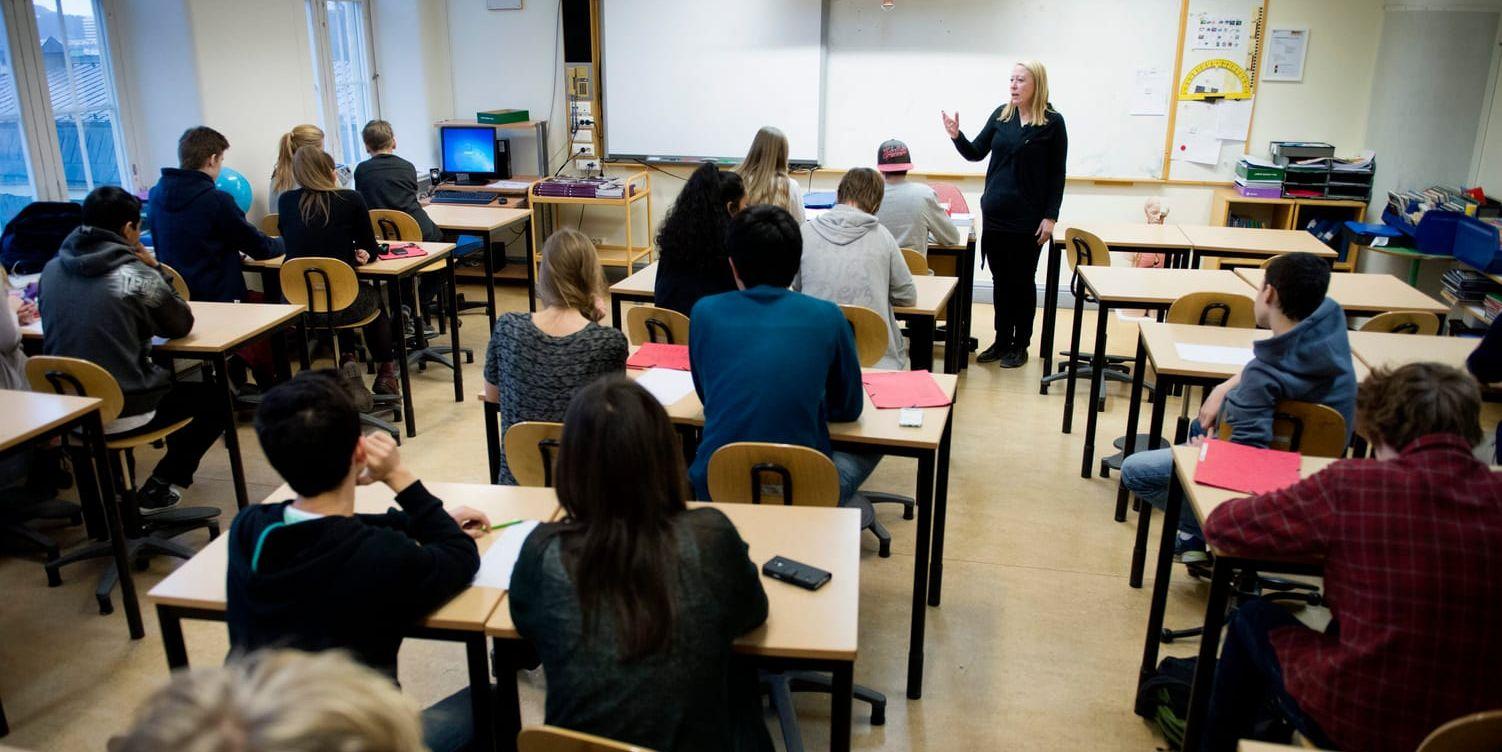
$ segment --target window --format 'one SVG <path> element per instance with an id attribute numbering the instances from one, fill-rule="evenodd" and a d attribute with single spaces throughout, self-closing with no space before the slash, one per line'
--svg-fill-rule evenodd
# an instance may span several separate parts
<path id="1" fill-rule="evenodd" d="M 67 191 L 70 198 L 80 199 L 97 185 L 122 185 L 123 142 L 113 80 L 100 21 L 103 15 L 94 0 L 33 0 L 38 36 Z"/>
<path id="2" fill-rule="evenodd" d="M 35 195 L 22 121 L 10 48 L 4 18 L 0 16 L 0 225 L 6 223 L 28 203 L 32 201 Z"/>
<path id="3" fill-rule="evenodd" d="M 365 123 L 380 116 L 374 83 L 376 75 L 372 52 L 369 7 L 366 0 L 307 0 L 318 93 L 323 104 L 323 124 L 326 135 L 326 148 L 340 164 L 353 165 L 363 158 L 363 144 L 360 133 Z"/>

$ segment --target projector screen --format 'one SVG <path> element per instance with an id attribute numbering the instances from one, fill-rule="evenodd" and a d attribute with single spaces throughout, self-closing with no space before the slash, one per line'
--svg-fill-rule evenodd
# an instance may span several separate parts
<path id="1" fill-rule="evenodd" d="M 620 159 L 741 159 L 758 128 L 768 125 L 781 129 L 789 139 L 791 161 L 814 164 L 822 158 L 821 127 L 823 10 L 821 0 L 603 0 L 601 25 L 603 117 L 606 157 Z"/>

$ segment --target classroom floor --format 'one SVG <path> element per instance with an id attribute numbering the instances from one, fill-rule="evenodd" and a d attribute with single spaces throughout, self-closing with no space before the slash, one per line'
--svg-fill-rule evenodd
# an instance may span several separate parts
<path id="1" fill-rule="evenodd" d="M 1151 582 L 1138 591 L 1126 583 L 1135 523 L 1111 521 L 1117 479 L 1079 478 L 1084 407 L 1079 403 L 1074 435 L 1060 433 L 1063 388 L 1041 397 L 1035 357 L 1021 370 L 972 365 L 961 380 L 954 434 L 943 607 L 929 610 L 924 699 L 904 698 L 914 524 L 886 505 L 878 513 L 894 535 L 891 558 L 880 559 L 871 536 L 864 538 L 860 650 L 855 680 L 888 696 L 887 725 L 875 728 L 858 702 L 852 741 L 856 749 L 916 749 L 1153 750 L 1163 740 L 1131 711 Z M 62 588 L 47 589 L 40 560 L 11 553 L 0 558 L 0 694 L 13 731 L 0 744 L 36 750 L 97 750 L 128 724 L 138 702 L 168 678 L 155 612 L 146 609 L 146 638 L 130 642 L 121 610 L 99 617 L 91 592 L 105 559 L 66 568 Z M 450 372 L 432 368 L 414 377 L 419 435 L 402 446 L 406 461 L 421 477 L 446 481 L 485 482 L 484 436 L 478 404 L 453 402 Z M 466 684 L 461 646 L 409 639 L 399 658 L 404 689 L 426 704 Z M 208 455 L 185 502 L 225 508 L 226 526 L 234 508 L 226 454 L 218 444 Z M 223 661 L 228 640 L 222 623 L 184 622 L 190 660 L 201 667 Z M 1198 623 L 1207 586 L 1179 573 L 1170 592 L 1166 624 L 1182 627 Z M 279 485 L 247 423 L 239 427 L 252 500 L 261 500 Z M 797 702 L 808 749 L 828 748 L 828 699 L 804 695 Z M 912 494 L 915 460 L 885 459 L 866 487 Z M 479 392 L 485 340 L 483 316 L 468 315 L 461 333 L 477 358 L 464 372 L 466 394 Z M 1115 385 L 1098 435 L 1100 447 L 1124 431 L 1126 403 Z M 541 672 L 522 680 L 524 722 L 542 722 Z M 135 580 L 143 594 L 176 565 L 159 559 Z M 1133 327 L 1112 317 L 1111 350 L 1129 352 Z M 979 303 L 975 308 L 976 333 L 988 346 L 991 307 Z M 525 310 L 524 292 L 502 287 L 501 310 Z M 1068 310 L 1061 312 L 1059 342 L 1068 345 Z M 1191 641 L 1163 654 L 1190 655 L 1198 643 Z M 155 465 L 154 451 L 139 457 L 143 469 Z M 780 749 L 780 731 L 769 717 L 769 726 Z M 79 534 L 68 529 L 60 536 L 69 543 Z M 201 546 L 204 532 L 184 539 Z"/>

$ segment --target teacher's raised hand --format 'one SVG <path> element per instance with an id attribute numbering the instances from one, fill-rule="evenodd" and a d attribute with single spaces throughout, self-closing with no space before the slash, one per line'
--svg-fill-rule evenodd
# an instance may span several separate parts
<path id="1" fill-rule="evenodd" d="M 952 118 L 947 112 L 941 111 L 942 116 L 945 129 L 949 137 L 952 139 L 958 138 L 960 133 L 958 115 L 957 111 Z"/>

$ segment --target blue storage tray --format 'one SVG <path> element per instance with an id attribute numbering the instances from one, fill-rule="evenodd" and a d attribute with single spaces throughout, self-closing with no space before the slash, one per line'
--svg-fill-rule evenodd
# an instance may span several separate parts
<path id="1" fill-rule="evenodd" d="M 1502 273 L 1502 250 L 1499 250 L 1499 235 L 1498 228 L 1485 222 L 1462 216 L 1461 221 L 1456 223 L 1454 232 L 1453 253 L 1456 259 L 1480 271 L 1493 274 Z"/>

